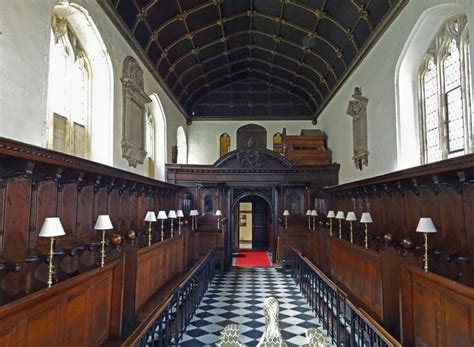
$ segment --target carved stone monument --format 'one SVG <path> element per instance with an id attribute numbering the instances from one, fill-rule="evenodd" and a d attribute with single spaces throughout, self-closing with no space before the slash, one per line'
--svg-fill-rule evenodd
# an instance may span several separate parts
<path id="1" fill-rule="evenodd" d="M 368 150 L 367 129 L 367 109 L 368 99 L 362 96 L 360 88 L 356 87 L 352 96 L 353 99 L 349 101 L 346 114 L 353 118 L 353 157 L 354 163 L 357 169 L 362 170 L 364 166 L 368 166 L 368 158 L 369 154 Z"/>
<path id="2" fill-rule="evenodd" d="M 146 155 L 145 146 L 146 122 L 146 104 L 152 101 L 144 91 L 143 71 L 136 60 L 133 57 L 129 56 L 124 59 L 122 74 L 123 106 L 122 129 L 122 137 L 121 141 L 122 151 L 122 155 L 128 162 L 129 166 L 135 167 L 139 164 L 143 164 Z"/>

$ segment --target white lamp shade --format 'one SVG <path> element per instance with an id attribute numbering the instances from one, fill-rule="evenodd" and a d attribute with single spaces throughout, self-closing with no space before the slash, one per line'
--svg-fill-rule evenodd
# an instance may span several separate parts
<path id="1" fill-rule="evenodd" d="M 159 211 L 157 219 L 161 220 L 166 219 L 167 219 L 167 216 L 165 211 Z"/>
<path id="2" fill-rule="evenodd" d="M 437 231 L 433 223 L 431 218 L 420 218 L 418 225 L 416 229 L 417 232 L 428 233 L 433 233 L 437 232 Z"/>
<path id="3" fill-rule="evenodd" d="M 347 215 L 346 220 L 349 221 L 357 221 L 357 219 L 355 213 L 352 211 L 348 212 Z"/>
<path id="4" fill-rule="evenodd" d="M 337 219 L 345 219 L 345 216 L 343 211 L 338 211 L 335 217 Z"/>
<path id="5" fill-rule="evenodd" d="M 155 222 L 157 221 L 155 212 L 151 211 L 148 211 L 146 215 L 144 220 L 147 222 Z"/>
<path id="6" fill-rule="evenodd" d="M 196 210 L 191 210 L 190 212 L 190 216 L 197 216 L 198 215 L 198 211 Z"/>
<path id="7" fill-rule="evenodd" d="M 373 221 L 371 216 L 369 212 L 364 212 L 361 217 L 360 223 L 361 222 L 362 223 L 372 223 Z"/>
<path id="8" fill-rule="evenodd" d="M 109 230 L 113 229 L 113 226 L 110 219 L 109 215 L 99 215 L 95 225 L 94 228 L 96 230 Z"/>
<path id="9" fill-rule="evenodd" d="M 311 216 L 318 216 L 318 214 L 316 210 L 312 210 L 311 212 Z"/>
<path id="10" fill-rule="evenodd" d="M 183 211 L 181 210 L 177 210 L 177 214 L 176 214 L 178 218 L 180 218 L 184 217 Z"/>
<path id="11" fill-rule="evenodd" d="M 289 216 L 290 214 L 288 210 L 284 210 L 283 215 L 284 216 Z"/>
<path id="12" fill-rule="evenodd" d="M 175 219 L 173 218 L 177 218 L 176 211 L 174 210 L 170 210 L 168 214 L 168 218 Z"/>
<path id="13" fill-rule="evenodd" d="M 312 212 L 311 210 L 307 210 L 306 212 L 306 216 L 310 216 Z"/>
<path id="14" fill-rule="evenodd" d="M 45 218 L 43 225 L 38 236 L 41 237 L 54 237 L 61 236 L 65 235 L 65 232 L 63 228 L 59 218 L 57 217 L 47 217 L 49 218 Z"/>
<path id="15" fill-rule="evenodd" d="M 334 211 L 330 210 L 329 212 L 328 210 L 327 218 L 335 218 L 335 214 Z"/>
<path id="16" fill-rule="evenodd" d="M 218 216 L 222 216 L 222 214 L 221 210 L 216 210 L 216 211 L 215 215 Z"/>

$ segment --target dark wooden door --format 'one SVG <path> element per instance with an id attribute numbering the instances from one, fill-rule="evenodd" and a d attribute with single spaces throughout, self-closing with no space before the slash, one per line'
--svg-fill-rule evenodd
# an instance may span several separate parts
<path id="1" fill-rule="evenodd" d="M 267 249 L 267 239 L 266 235 L 267 227 L 266 223 L 267 223 L 266 207 L 264 202 L 260 201 L 253 203 L 252 210 L 252 249 Z"/>

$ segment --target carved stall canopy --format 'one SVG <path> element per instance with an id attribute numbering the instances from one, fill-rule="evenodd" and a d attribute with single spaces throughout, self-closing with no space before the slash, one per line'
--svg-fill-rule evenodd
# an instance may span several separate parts
<path id="1" fill-rule="evenodd" d="M 25 261 L 32 264 L 33 258 L 48 252 L 48 241 L 44 238 L 38 238 L 38 233 L 46 217 L 56 216 L 60 218 L 66 234 L 56 240 L 56 247 L 68 250 L 68 254 L 79 255 L 88 251 L 92 257 L 95 252 L 89 252 L 89 244 L 94 244 L 95 238 L 93 227 L 98 215 L 109 214 L 115 230 L 111 233 L 124 233 L 144 227 L 143 219 L 147 210 L 175 209 L 176 197 L 180 187 L 62 153 L 22 143 L 12 140 L 0 138 L 0 207 L 0 270 L 6 263 L 19 265 L 20 271 L 28 271 Z M 6 297 L 0 289 L 0 302 Z M 14 280 L 10 278 L 9 283 L 15 284 Z M 77 263 L 73 268 L 77 271 Z"/>
<path id="2" fill-rule="evenodd" d="M 136 60 L 133 57 L 129 56 L 124 59 L 122 75 L 123 101 L 122 130 L 122 155 L 128 162 L 129 166 L 135 167 L 139 164 L 143 164 L 146 154 L 145 146 L 146 120 L 146 104 L 152 101 L 144 91 L 143 71 Z"/>
<path id="3" fill-rule="evenodd" d="M 125 36 L 132 40 L 137 50 L 164 85 L 170 96 L 187 117 L 194 120 L 214 118 L 229 119 L 313 119 L 318 115 L 343 82 L 370 48 L 408 1 L 404 0 L 376 1 L 240 0 L 198 0 L 194 1 L 172 0 L 167 1 L 145 0 L 98 0 Z"/>

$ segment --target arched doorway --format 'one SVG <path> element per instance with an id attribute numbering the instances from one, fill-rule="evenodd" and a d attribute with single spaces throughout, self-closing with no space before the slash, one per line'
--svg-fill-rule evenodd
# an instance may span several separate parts
<path id="1" fill-rule="evenodd" d="M 273 227 L 273 210 L 271 202 L 265 197 L 258 194 L 246 194 L 235 200 L 233 207 L 233 211 L 234 221 L 232 231 L 232 246 L 234 252 L 240 249 L 265 250 L 271 251 L 272 247 Z"/>

